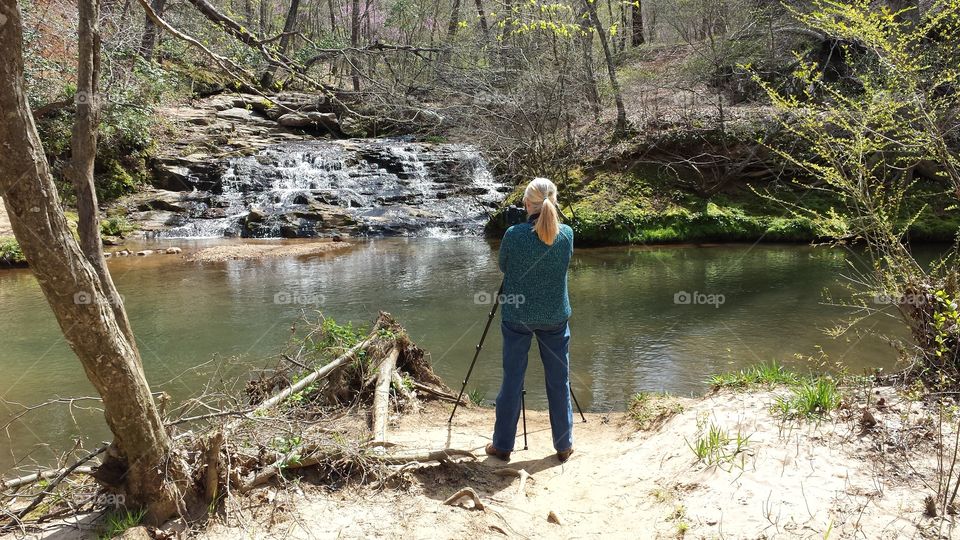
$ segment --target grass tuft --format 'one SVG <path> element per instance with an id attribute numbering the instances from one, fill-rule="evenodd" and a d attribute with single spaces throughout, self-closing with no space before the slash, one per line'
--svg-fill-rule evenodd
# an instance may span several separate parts
<path id="1" fill-rule="evenodd" d="M 750 435 L 744 436 L 739 430 L 734 437 L 714 423 L 711 423 L 706 430 L 701 426 L 699 437 L 693 442 L 686 441 L 689 448 L 693 451 L 698 461 L 709 466 L 716 465 L 720 466 L 733 463 L 736 458 L 746 451 L 749 443 Z"/>
<path id="2" fill-rule="evenodd" d="M 684 408 L 677 398 L 666 393 L 639 392 L 633 396 L 628 407 L 628 413 L 640 430 L 650 430 L 657 429 L 674 416 L 683 412 Z"/>
<path id="3" fill-rule="evenodd" d="M 125 531 L 140 524 L 146 514 L 146 510 L 138 510 L 122 509 L 110 513 L 106 517 L 101 530 L 98 536 L 99 540 L 104 540 L 116 537 L 120 535 Z"/>
<path id="4" fill-rule="evenodd" d="M 788 371 L 775 360 L 768 363 L 761 363 L 735 372 L 713 375 L 708 381 L 714 389 L 726 388 L 745 389 L 755 386 L 793 385 L 800 382 L 801 378 L 798 374 Z"/>
<path id="5" fill-rule="evenodd" d="M 812 381 L 803 381 L 793 387 L 790 395 L 778 397 L 773 410 L 783 418 L 804 418 L 821 417 L 838 408 L 841 400 L 837 382 L 830 377 L 822 377 Z"/>
<path id="6" fill-rule="evenodd" d="M 468 398 L 474 405 L 481 406 L 483 403 L 485 392 L 479 389 L 474 389 L 468 392 Z"/>

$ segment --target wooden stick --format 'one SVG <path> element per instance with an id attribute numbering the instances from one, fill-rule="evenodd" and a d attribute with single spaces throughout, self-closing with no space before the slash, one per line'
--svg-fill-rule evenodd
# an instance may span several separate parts
<path id="1" fill-rule="evenodd" d="M 4 481 L 0 481 L 0 489 L 4 490 L 15 489 L 34 483 L 42 479 L 48 479 L 55 478 L 64 472 L 64 468 L 52 470 L 40 471 L 16 478 Z M 90 467 L 77 467 L 72 472 L 76 473 L 93 474 L 93 469 Z"/>
<path id="2" fill-rule="evenodd" d="M 205 454 L 205 464 L 206 466 L 204 488 L 204 493 L 210 503 L 214 502 L 218 494 L 219 479 L 220 473 L 220 454 L 224 439 L 223 430 L 219 430 L 208 439 Z"/>
<path id="3" fill-rule="evenodd" d="M 395 369 L 391 376 L 393 382 L 399 393 L 407 403 L 411 412 L 419 412 L 419 402 L 411 390 L 407 387 L 403 378 Z"/>
<path id="4" fill-rule="evenodd" d="M 394 346 L 389 353 L 380 364 L 376 387 L 373 402 L 373 438 L 377 441 L 386 441 L 387 427 L 389 412 L 389 401 L 390 387 L 397 360 L 399 355 L 399 350 Z"/>
<path id="5" fill-rule="evenodd" d="M 443 401 L 447 401 L 456 403 L 458 398 L 454 395 L 421 383 L 417 381 L 413 381 L 412 384 L 415 389 L 426 392 L 434 396 Z M 465 404 L 469 402 L 462 399 L 461 404 Z"/>

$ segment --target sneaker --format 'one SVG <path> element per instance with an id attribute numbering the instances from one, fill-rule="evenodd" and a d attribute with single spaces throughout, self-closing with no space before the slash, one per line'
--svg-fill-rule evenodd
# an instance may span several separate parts
<path id="1" fill-rule="evenodd" d="M 490 456 L 492 456 L 504 461 L 510 461 L 510 452 L 503 451 L 498 449 L 494 447 L 492 443 L 488 443 L 485 448 L 485 453 Z"/>
<path id="2" fill-rule="evenodd" d="M 559 461 L 562 463 L 566 462 L 574 452 L 573 446 L 571 448 L 562 451 L 558 451 L 556 455 Z"/>

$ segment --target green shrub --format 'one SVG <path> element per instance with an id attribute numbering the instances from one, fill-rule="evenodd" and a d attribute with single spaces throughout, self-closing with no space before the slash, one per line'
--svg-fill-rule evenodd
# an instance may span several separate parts
<path id="1" fill-rule="evenodd" d="M 109 236 L 124 237 L 128 234 L 136 229 L 136 226 L 124 216 L 118 215 L 111 216 L 100 222 L 101 234 L 104 236 Z"/>
<path id="2" fill-rule="evenodd" d="M 7 237 L 5 238 L 0 238 L 0 265 L 17 266 L 26 265 L 26 260 L 20 247 L 16 239 Z"/>

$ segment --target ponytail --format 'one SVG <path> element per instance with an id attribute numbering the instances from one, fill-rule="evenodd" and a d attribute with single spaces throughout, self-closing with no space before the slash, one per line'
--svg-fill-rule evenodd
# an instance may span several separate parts
<path id="1" fill-rule="evenodd" d="M 536 178 L 527 185 L 524 194 L 524 201 L 529 203 L 538 211 L 539 215 L 534 226 L 534 231 L 542 242 L 547 245 L 552 245 L 559 233 L 559 212 L 557 206 L 557 189 L 554 183 L 544 178 Z"/>
<path id="2" fill-rule="evenodd" d="M 557 208 L 547 197 L 543 202 L 541 208 L 540 215 L 535 224 L 534 229 L 540 240 L 547 245 L 552 245 L 559 233 L 559 220 Z"/>

